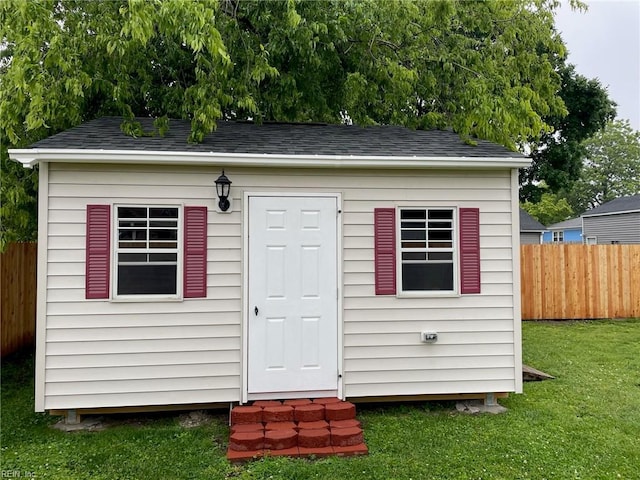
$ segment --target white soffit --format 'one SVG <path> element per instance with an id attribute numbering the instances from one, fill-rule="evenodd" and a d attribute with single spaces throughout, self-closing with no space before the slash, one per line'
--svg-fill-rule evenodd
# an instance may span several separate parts
<path id="1" fill-rule="evenodd" d="M 9 155 L 12 160 L 22 163 L 24 167 L 30 168 L 41 162 L 90 163 L 167 165 L 180 165 L 268 167 L 327 168 L 400 168 L 406 169 L 417 168 L 517 168 L 529 166 L 531 159 L 524 157 L 429 157 L 407 156 L 356 156 L 334 155 L 286 155 L 235 153 L 201 152 L 152 151 L 142 150 L 103 150 L 33 148 L 35 149 L 9 149 Z"/>

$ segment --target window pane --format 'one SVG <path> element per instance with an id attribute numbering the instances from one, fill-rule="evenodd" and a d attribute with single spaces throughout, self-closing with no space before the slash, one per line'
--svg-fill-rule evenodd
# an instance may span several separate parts
<path id="1" fill-rule="evenodd" d="M 144 207 L 118 207 L 118 218 L 147 218 L 147 209 Z"/>
<path id="2" fill-rule="evenodd" d="M 149 208 L 149 218 L 178 218 L 178 208 Z"/>
<path id="3" fill-rule="evenodd" d="M 150 240 L 177 240 L 177 230 L 159 229 L 151 229 L 149 234 L 150 236 Z"/>
<path id="4" fill-rule="evenodd" d="M 424 252 L 403 252 L 402 255 L 402 260 L 415 260 L 422 261 L 426 260 L 426 253 Z"/>
<path id="5" fill-rule="evenodd" d="M 119 232 L 119 240 L 146 240 L 146 230 L 128 230 L 120 229 Z"/>
<path id="6" fill-rule="evenodd" d="M 118 263 L 137 262 L 142 262 L 147 263 L 147 253 L 120 253 L 118 256 Z"/>
<path id="7" fill-rule="evenodd" d="M 402 247 L 403 248 L 426 248 L 426 242 L 410 242 L 406 241 L 401 243 Z"/>
<path id="8" fill-rule="evenodd" d="M 429 221 L 428 224 L 429 228 L 445 229 L 449 229 L 452 228 L 452 222 L 448 221 L 444 221 L 440 222 Z"/>
<path id="9" fill-rule="evenodd" d="M 177 248 L 177 242 L 154 241 L 153 241 L 149 242 L 149 248 L 154 249 L 173 249 Z"/>
<path id="10" fill-rule="evenodd" d="M 429 230 L 429 240 L 432 241 L 446 240 L 448 241 L 452 240 L 452 231 L 450 230 Z"/>
<path id="11" fill-rule="evenodd" d="M 149 294 L 176 294 L 176 277 L 177 265 L 119 265 L 118 270 L 118 295 Z"/>
<path id="12" fill-rule="evenodd" d="M 404 209 L 406 210 L 401 210 L 401 218 L 402 220 L 409 219 L 407 220 L 416 219 L 426 219 L 426 211 L 424 210 L 408 210 Z"/>
<path id="13" fill-rule="evenodd" d="M 449 249 L 453 247 L 452 242 L 446 242 L 442 241 L 438 242 L 430 241 L 429 244 L 429 248 L 445 248 Z"/>
<path id="14" fill-rule="evenodd" d="M 151 253 L 153 254 L 149 254 L 149 261 L 152 262 L 177 262 L 177 254 L 173 253 Z"/>
<path id="15" fill-rule="evenodd" d="M 150 223 L 150 227 L 177 227 L 177 221 L 175 220 L 151 220 Z"/>
<path id="16" fill-rule="evenodd" d="M 451 210 L 429 210 L 429 220 L 436 219 L 434 220 L 443 219 L 452 219 L 453 217 L 453 211 Z"/>
<path id="17" fill-rule="evenodd" d="M 443 263 L 431 264 L 427 263 L 425 264 L 402 264 L 402 289 L 405 291 L 453 291 L 453 263 Z"/>
<path id="18" fill-rule="evenodd" d="M 402 230 L 401 232 L 401 236 L 402 240 L 426 240 L 426 230 Z"/>
<path id="19" fill-rule="evenodd" d="M 139 227 L 146 228 L 147 224 L 146 218 L 145 220 L 120 220 L 119 222 L 119 226 L 122 227 Z"/>
<path id="20" fill-rule="evenodd" d="M 453 253 L 451 252 L 432 252 L 428 254 L 428 259 L 431 261 L 452 261 L 453 259 Z"/>
<path id="21" fill-rule="evenodd" d="M 118 243 L 118 247 L 124 249 L 136 248 L 137 249 L 146 249 L 147 246 L 146 241 L 121 241 Z"/>
<path id="22" fill-rule="evenodd" d="M 401 228 L 426 228 L 426 222 L 401 222 Z"/>

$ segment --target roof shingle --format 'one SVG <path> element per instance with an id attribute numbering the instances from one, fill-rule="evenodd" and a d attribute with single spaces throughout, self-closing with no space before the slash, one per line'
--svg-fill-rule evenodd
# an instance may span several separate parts
<path id="1" fill-rule="evenodd" d="M 101 117 L 32 144 L 30 148 L 108 150 L 137 150 L 183 152 L 213 152 L 220 153 L 312 155 L 448 157 L 523 158 L 520 153 L 511 151 L 504 147 L 484 140 L 477 140 L 477 145 L 470 145 L 461 140 L 457 133 L 449 130 L 415 130 L 394 126 L 363 127 L 342 125 L 266 123 L 260 125 L 248 122 L 219 122 L 216 131 L 206 136 L 202 144 L 187 143 L 191 123 L 186 120 L 170 120 L 168 132 L 163 136 L 156 135 L 133 137 L 124 134 L 120 128 L 122 119 L 118 117 Z M 145 131 L 153 131 L 153 118 L 138 118 Z"/>

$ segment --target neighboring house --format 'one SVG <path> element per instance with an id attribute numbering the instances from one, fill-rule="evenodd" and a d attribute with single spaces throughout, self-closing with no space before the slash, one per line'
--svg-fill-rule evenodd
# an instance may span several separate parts
<path id="1" fill-rule="evenodd" d="M 10 151 L 10 157 L 28 167 L 39 164 L 39 214 L 38 295 L 35 410 L 78 412 L 100 408 L 235 403 L 258 399 L 337 396 L 350 399 L 454 395 L 465 394 L 492 401 L 501 392 L 522 392 L 518 172 L 529 160 L 489 141 L 470 146 L 450 131 L 414 131 L 402 128 L 301 124 L 223 123 L 200 144 L 188 144 L 189 121 L 171 121 L 167 135 L 128 137 L 121 132 L 119 118 L 100 118 L 23 148 Z M 229 209 L 215 187 L 228 188 L 230 182 Z M 142 118 L 144 129 L 151 130 L 151 120 Z"/>
<path id="2" fill-rule="evenodd" d="M 582 219 L 578 217 L 578 218 L 571 219 L 549 225 L 543 235 L 543 243 L 582 243 Z"/>
<path id="3" fill-rule="evenodd" d="M 521 208 L 520 207 L 519 211 L 520 227 L 520 244 L 538 244 L 542 243 L 542 237 L 546 227 Z"/>
<path id="4" fill-rule="evenodd" d="M 640 244 L 640 195 L 621 197 L 606 203 L 586 212 L 582 216 L 582 222 L 583 236 L 586 244 Z"/>

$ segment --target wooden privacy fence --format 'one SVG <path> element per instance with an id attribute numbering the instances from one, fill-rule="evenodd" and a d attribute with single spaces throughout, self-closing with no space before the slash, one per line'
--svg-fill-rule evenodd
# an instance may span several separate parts
<path id="1" fill-rule="evenodd" d="M 33 343 L 35 338 L 36 298 L 36 277 L 37 243 L 13 243 L 7 246 L 6 252 L 0 254 L 0 298 L 1 308 L 0 335 L 1 339 L 0 350 L 3 357 Z"/>
<path id="2" fill-rule="evenodd" d="M 640 317 L 640 245 L 583 245 L 567 244 L 563 245 L 544 244 L 542 245 L 521 245 L 521 271 L 522 319 L 580 319 Z"/>

